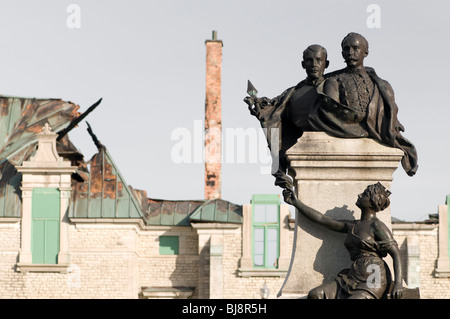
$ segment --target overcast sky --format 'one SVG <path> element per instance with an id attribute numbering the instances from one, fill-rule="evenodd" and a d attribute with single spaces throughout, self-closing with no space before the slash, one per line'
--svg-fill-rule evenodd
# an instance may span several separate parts
<path id="1" fill-rule="evenodd" d="M 399 119 L 406 129 L 404 136 L 415 144 L 419 157 L 419 169 L 415 177 L 408 177 L 401 167 L 395 173 L 392 185 L 391 210 L 393 216 L 408 221 L 424 220 L 431 213 L 435 213 L 450 192 L 449 160 L 450 110 L 447 97 L 450 67 L 445 54 L 449 52 L 450 1 L 337 1 L 263 0 L 107 1 L 10 1 L 0 0 L 0 34 L 2 39 L 0 93 L 4 95 L 46 98 L 60 98 L 79 104 L 82 112 L 102 96 L 104 101 L 87 119 L 99 139 L 108 149 L 128 184 L 147 191 L 149 197 L 167 199 L 204 199 L 204 163 L 196 163 L 195 145 L 199 145 L 197 130 L 203 125 L 205 94 L 205 40 L 210 39 L 212 30 L 216 30 L 223 43 L 222 100 L 222 120 L 224 132 L 241 129 L 261 134 L 259 122 L 250 115 L 244 101 L 249 78 L 262 96 L 273 97 L 304 79 L 305 74 L 300 65 L 302 51 L 310 44 L 317 43 L 327 47 L 330 64 L 328 72 L 345 67 L 340 51 L 340 42 L 347 33 L 353 31 L 363 34 L 369 42 L 369 54 L 364 65 L 374 67 L 380 77 L 390 82 L 394 89 L 399 110 Z M 274 177 L 260 172 L 265 165 L 264 143 L 246 146 L 258 155 L 255 163 L 248 159 L 238 164 L 240 148 L 224 149 L 224 153 L 235 152 L 222 166 L 222 198 L 237 204 L 249 203 L 253 193 L 281 193 L 281 189 L 273 185 Z M 175 137 L 177 132 L 190 132 L 192 140 L 192 163 L 177 164 L 172 152 L 179 141 Z M 89 160 L 96 148 L 86 131 L 85 122 L 69 134 L 72 141 Z"/>

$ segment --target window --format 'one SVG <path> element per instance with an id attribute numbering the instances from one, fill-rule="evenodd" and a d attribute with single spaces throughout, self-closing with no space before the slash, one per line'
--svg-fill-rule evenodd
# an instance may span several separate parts
<path id="1" fill-rule="evenodd" d="M 253 195 L 252 202 L 252 244 L 253 266 L 256 268 L 277 268 L 278 266 L 280 229 L 279 216 L 280 200 L 278 195 Z"/>
<path id="2" fill-rule="evenodd" d="M 72 188 L 70 175 L 76 171 L 77 167 L 71 166 L 71 162 L 63 160 L 56 152 L 56 142 L 57 134 L 52 132 L 47 123 L 43 129 L 42 133 L 37 134 L 38 146 L 36 153 L 28 160 L 23 162 L 21 166 L 16 166 L 17 171 L 22 174 L 22 211 L 20 251 L 17 266 L 17 271 L 24 272 L 66 272 L 70 264 L 69 237 L 69 224 L 64 220 L 69 208 Z"/>
<path id="3" fill-rule="evenodd" d="M 290 214 L 289 209 L 289 205 L 280 203 L 279 195 L 253 195 L 251 203 L 243 206 L 242 243 L 242 255 L 239 264 L 238 275 L 242 277 L 259 277 L 263 276 L 278 277 L 285 277 L 288 271 L 291 258 L 290 241 L 291 243 L 289 221 Z"/>
<path id="4" fill-rule="evenodd" d="M 31 232 L 32 244 L 31 248 L 33 264 L 58 264 L 58 254 L 60 250 L 60 196 L 60 191 L 56 188 L 34 188 L 32 194 L 32 223 Z"/>
<path id="5" fill-rule="evenodd" d="M 177 236 L 160 236 L 159 239 L 159 251 L 160 255 L 178 255 L 179 253 L 179 237 Z"/>

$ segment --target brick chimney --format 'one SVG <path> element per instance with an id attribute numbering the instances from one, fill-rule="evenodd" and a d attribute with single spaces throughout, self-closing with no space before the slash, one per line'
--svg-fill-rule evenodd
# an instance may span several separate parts
<path id="1" fill-rule="evenodd" d="M 205 112 L 205 200 L 221 198 L 221 107 L 221 78 L 222 48 L 223 44 L 221 40 L 217 40 L 217 31 L 212 31 L 212 40 L 206 40 L 206 89 Z"/>

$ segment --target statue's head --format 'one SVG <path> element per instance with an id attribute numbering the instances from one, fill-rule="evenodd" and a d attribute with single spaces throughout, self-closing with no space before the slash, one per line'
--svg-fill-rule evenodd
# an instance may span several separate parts
<path id="1" fill-rule="evenodd" d="M 358 195 L 358 199 L 356 204 L 360 209 L 367 205 L 371 208 L 376 212 L 382 211 L 387 208 L 390 204 L 389 195 L 390 197 L 391 192 L 385 188 L 382 184 L 378 182 L 378 183 L 368 186 L 362 194 Z"/>
<path id="2" fill-rule="evenodd" d="M 357 33 L 351 32 L 342 40 L 341 45 L 342 51 L 342 55 L 348 67 L 353 68 L 358 68 L 363 66 L 363 62 L 365 57 L 367 57 L 369 52 L 368 47 L 368 41 L 361 35 Z"/>
<path id="3" fill-rule="evenodd" d="M 307 75 L 311 80 L 315 80 L 323 76 L 325 70 L 328 66 L 329 62 L 327 59 L 327 50 L 322 46 L 315 44 L 307 47 L 303 53 L 303 57 L 302 66 L 306 71 Z"/>

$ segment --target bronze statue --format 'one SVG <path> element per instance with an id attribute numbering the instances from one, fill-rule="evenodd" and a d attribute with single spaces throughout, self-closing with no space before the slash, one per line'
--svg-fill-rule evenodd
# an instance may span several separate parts
<path id="1" fill-rule="evenodd" d="M 251 114 L 257 117 L 266 133 L 267 141 L 271 150 L 277 152 L 278 160 L 272 173 L 276 178 L 275 184 L 283 188 L 287 188 L 292 189 L 292 183 L 290 179 L 286 174 L 287 164 L 285 156 L 285 151 L 295 144 L 298 138 L 306 131 L 311 130 L 308 119 L 309 117 L 310 109 L 315 103 L 318 96 L 316 87 L 324 81 L 323 73 L 329 64 L 326 49 L 322 46 L 315 44 L 307 47 L 303 53 L 303 60 L 301 64 L 307 75 L 306 79 L 298 83 L 297 85 L 286 90 L 280 95 L 272 99 L 266 97 L 258 98 L 256 96 L 257 91 L 249 81 L 248 93 L 250 95 L 243 100 L 248 104 Z M 278 134 L 277 138 L 273 139 L 273 134 Z M 274 141 L 277 145 L 272 145 Z"/>
<path id="2" fill-rule="evenodd" d="M 389 293 L 391 298 L 402 298 L 403 289 L 402 282 L 402 269 L 399 248 L 388 227 L 376 217 L 376 213 L 386 209 L 390 203 L 389 198 L 390 192 L 379 183 L 373 185 L 369 185 L 363 193 L 358 196 L 356 204 L 361 210 L 361 219 L 356 221 L 339 221 L 324 215 L 298 200 L 292 190 L 284 189 L 283 194 L 285 202 L 294 206 L 307 218 L 333 231 L 348 233 L 344 244 L 349 252 L 352 263 L 350 269 L 344 269 L 339 273 L 334 281 L 325 283 L 311 290 L 307 297 L 311 299 L 374 299 L 387 298 Z M 391 277 L 389 268 L 383 259 L 388 253 L 393 260 L 395 280 L 391 286 Z"/>
<path id="3" fill-rule="evenodd" d="M 275 185 L 292 190 L 292 181 L 286 174 L 287 164 L 285 153 L 305 131 L 321 131 L 335 137 L 348 138 L 371 138 L 403 151 L 402 165 L 408 176 L 413 176 L 418 170 L 416 149 L 412 143 L 401 135 L 404 128 L 397 118 L 398 108 L 395 102 L 393 90 L 388 82 L 379 78 L 372 68 L 364 67 L 364 59 L 368 54 L 368 42 L 362 35 L 355 33 L 349 33 L 343 40 L 341 44 L 343 57 L 347 65 L 346 68 L 324 75 L 324 71 L 328 66 L 326 50 L 322 46 L 316 45 L 309 46 L 304 52 L 302 65 L 307 73 L 307 78 L 294 87 L 289 88 L 279 96 L 272 99 L 255 97 L 257 92 L 249 81 L 248 97 L 243 100 L 248 104 L 251 114 L 257 117 L 266 133 L 267 140 L 272 153 L 278 155 L 273 158 L 276 169 L 271 170 L 276 179 Z"/>
<path id="4" fill-rule="evenodd" d="M 388 82 L 379 78 L 373 69 L 363 65 L 364 59 L 368 54 L 368 42 L 362 35 L 355 33 L 349 33 L 343 40 L 341 44 L 343 57 L 348 67 L 326 75 L 326 79 L 317 89 L 320 96 L 309 115 L 309 122 L 314 131 L 322 131 L 336 137 L 349 138 L 356 138 L 367 137 L 403 150 L 402 166 L 409 176 L 413 176 L 418 170 L 416 149 L 412 143 L 402 136 L 401 132 L 404 132 L 404 128 L 397 118 L 398 108 L 395 102 L 393 89 Z"/>

